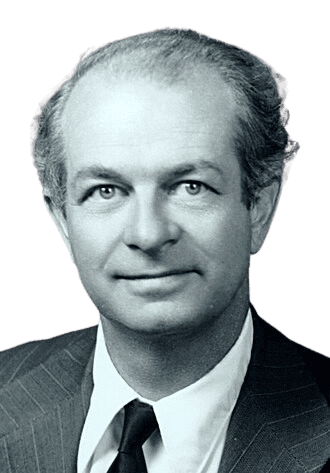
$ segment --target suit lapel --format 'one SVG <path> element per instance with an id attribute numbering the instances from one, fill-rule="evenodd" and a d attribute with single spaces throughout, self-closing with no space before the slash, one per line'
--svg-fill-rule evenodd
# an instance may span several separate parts
<path id="1" fill-rule="evenodd" d="M 322 437 L 330 427 L 329 409 L 312 376 L 307 370 L 303 360 L 295 344 L 260 319 L 252 307 L 254 327 L 254 343 L 249 368 L 227 432 L 226 443 L 221 462 L 219 473 L 250 473 L 304 472 L 316 466 L 308 455 L 310 445 L 309 440 L 318 432 Z M 330 453 L 325 447 L 324 456 L 324 463 Z M 314 412 L 321 417 L 315 417 Z"/>
<path id="2" fill-rule="evenodd" d="M 287 450 L 281 439 L 268 423 L 266 418 L 262 410 L 255 401 L 253 394 L 244 390 L 235 411 L 227 434 L 226 445 L 220 467 L 219 473 L 286 473 L 301 473 L 306 471 Z"/>
<path id="3" fill-rule="evenodd" d="M 72 334 L 73 339 L 63 350 L 63 346 L 22 377 L 13 381 L 1 397 L 2 405 L 10 417 L 13 426 L 3 436 L 0 441 L 0 471 L 14 473 L 72 473 L 76 472 L 77 455 L 81 433 L 87 412 L 93 387 L 92 376 L 92 370 L 95 340 L 95 329 L 89 329 L 77 335 Z"/>
<path id="4" fill-rule="evenodd" d="M 309 374 L 299 348 L 261 320 L 253 310 L 254 328 L 254 341 L 250 365 L 236 406 L 230 422 L 219 472 L 224 473 L 275 473 L 311 471 L 317 472 L 330 455 L 330 422 L 329 408 L 313 377 Z M 95 328 L 76 334 L 69 334 L 56 341 L 45 341 L 19 351 L 26 360 L 27 351 L 33 352 L 34 360 L 29 359 L 29 370 L 17 356 L 17 366 L 22 366 L 18 377 L 12 379 L 0 392 L 0 473 L 75 473 L 79 443 L 93 388 L 92 369 L 96 332 Z M 319 365 L 319 359 L 312 363 Z"/>
<path id="5" fill-rule="evenodd" d="M 58 417 L 60 424 L 61 445 L 62 459 L 61 469 L 55 469 L 56 472 L 75 473 L 77 466 L 77 459 L 80 440 L 83 427 L 87 414 L 93 387 L 92 369 L 94 350 L 90 356 L 82 380 L 80 389 L 76 390 L 72 397 L 58 407 Z M 41 472 L 48 471 L 45 469 L 41 469 Z M 44 431 L 41 428 L 41 433 Z"/>

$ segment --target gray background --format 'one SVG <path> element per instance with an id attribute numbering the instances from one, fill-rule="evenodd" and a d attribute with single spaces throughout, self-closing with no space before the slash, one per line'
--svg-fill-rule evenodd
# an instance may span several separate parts
<path id="1" fill-rule="evenodd" d="M 288 79 L 289 90 L 287 105 L 291 113 L 289 132 L 302 146 L 291 168 L 288 182 L 284 187 L 279 207 L 269 235 L 260 253 L 251 258 L 251 298 L 259 314 L 294 340 L 330 356 L 329 329 L 330 201 L 328 136 L 329 132 L 329 53 L 328 12 L 326 2 L 317 0 L 309 4 L 282 0 L 270 3 L 259 1 L 206 1 L 200 2 L 169 0 L 165 2 L 127 1 L 116 2 L 101 0 L 73 2 L 60 0 L 55 3 L 32 0 L 28 2 L 16 2 L 1 8 L 2 73 L 0 77 L 1 91 L 1 250 L 1 287 L 0 350 L 37 338 L 45 338 L 98 323 L 98 314 L 81 285 L 74 266 L 44 206 L 35 170 L 31 163 L 31 119 L 38 111 L 38 105 L 70 71 L 84 51 L 121 37 L 163 27 L 189 27 L 244 48 L 264 59 Z"/>

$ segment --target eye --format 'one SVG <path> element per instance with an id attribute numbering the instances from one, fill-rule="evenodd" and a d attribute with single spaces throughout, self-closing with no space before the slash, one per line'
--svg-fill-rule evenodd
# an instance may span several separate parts
<path id="1" fill-rule="evenodd" d="M 183 181 L 178 183 L 174 185 L 172 189 L 172 193 L 174 193 L 179 196 L 183 197 L 188 194 L 188 195 L 193 196 L 207 192 L 207 191 L 211 189 L 205 184 L 199 181 L 188 180 L 190 181 Z"/>
<path id="2" fill-rule="evenodd" d="M 192 195 L 196 195 L 200 193 L 203 187 L 205 188 L 205 187 L 202 183 L 194 181 L 191 181 L 183 183 L 185 189 L 188 194 Z"/>
<path id="3" fill-rule="evenodd" d="M 94 187 L 86 193 L 86 195 L 83 199 L 82 201 L 89 200 L 95 201 L 100 200 L 110 200 L 116 197 L 122 196 L 124 193 L 124 191 L 118 187 L 114 185 L 108 184 L 104 184 L 106 185 L 99 185 Z"/>
<path id="4" fill-rule="evenodd" d="M 221 195 L 219 191 L 205 183 L 198 180 L 185 180 L 175 183 L 171 188 L 170 193 L 172 197 L 184 203 L 189 204 L 196 205 L 199 203 L 207 202 L 210 203 L 210 199 L 215 198 L 217 195 Z"/>
<path id="5" fill-rule="evenodd" d="M 114 186 L 110 185 L 105 185 L 98 187 L 96 190 L 100 196 L 101 197 L 104 199 L 108 200 L 114 197 L 116 190 Z"/>

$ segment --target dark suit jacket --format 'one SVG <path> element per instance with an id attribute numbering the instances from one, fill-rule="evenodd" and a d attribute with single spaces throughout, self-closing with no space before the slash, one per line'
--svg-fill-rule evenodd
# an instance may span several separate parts
<path id="1" fill-rule="evenodd" d="M 330 456 L 330 360 L 293 343 L 257 316 L 253 309 L 254 329 L 254 341 L 251 360 L 241 392 L 231 420 L 219 472 L 224 473 L 277 473 L 320 472 Z M 0 473 L 74 473 L 80 437 L 92 392 L 92 369 L 96 332 L 96 327 L 68 334 L 49 340 L 29 343 L 0 353 Z"/>

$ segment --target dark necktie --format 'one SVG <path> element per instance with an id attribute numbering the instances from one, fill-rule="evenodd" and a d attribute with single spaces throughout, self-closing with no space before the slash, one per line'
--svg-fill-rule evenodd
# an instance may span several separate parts
<path id="1" fill-rule="evenodd" d="M 136 399 L 132 401 L 125 406 L 125 414 L 123 430 L 117 456 L 107 473 L 147 473 L 146 465 L 142 449 L 142 446 L 157 426 L 157 421 L 153 409 L 150 405 L 141 402 Z"/>

